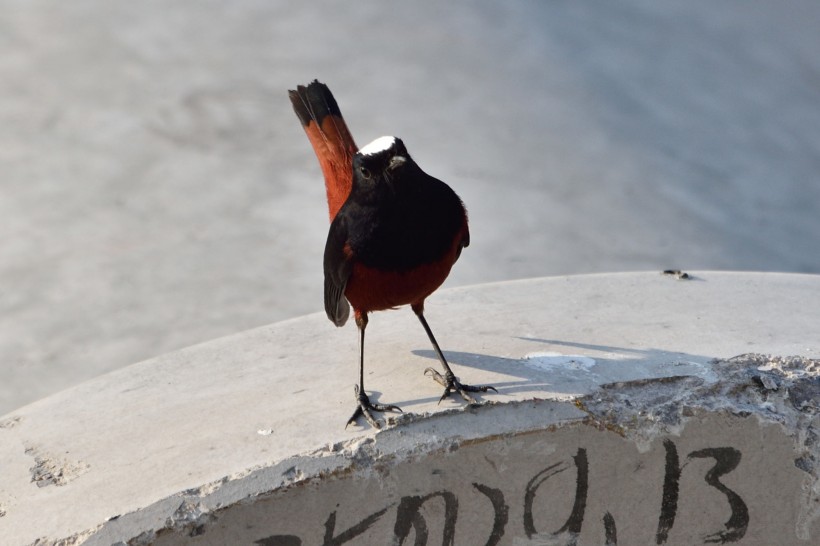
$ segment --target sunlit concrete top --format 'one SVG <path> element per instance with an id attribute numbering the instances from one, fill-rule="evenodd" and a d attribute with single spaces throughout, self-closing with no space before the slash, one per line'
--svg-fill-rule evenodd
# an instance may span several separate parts
<path id="1" fill-rule="evenodd" d="M 437 363 L 424 332 L 409 309 L 373 314 L 368 328 L 365 386 L 377 401 L 400 405 L 409 416 L 378 433 L 366 426 L 343 427 L 354 406 L 353 386 L 357 379 L 358 339 L 353 325 L 339 330 L 319 313 L 222 338 L 127 367 L 0 417 L 0 534 L 5 545 L 30 544 L 39 538 L 89 537 L 98 529 L 130 539 L 137 529 L 158 529 L 178 511 L 184 494 L 231 488 L 234 499 L 270 490 L 257 473 L 292 458 L 359 442 L 426 421 L 412 418 L 451 411 L 481 419 L 482 408 L 462 413 L 463 402 L 453 399 L 436 404 L 442 389 L 421 372 Z M 609 383 L 669 376 L 695 376 L 708 380 L 714 375 L 709 361 L 751 352 L 820 358 L 820 276 L 748 273 L 690 272 L 688 281 L 654 272 L 544 278 L 444 290 L 428 299 L 426 315 L 457 375 L 466 383 L 495 385 L 500 393 L 480 396 L 483 401 L 504 404 L 535 399 L 554 400 L 549 418 L 556 422 L 582 418 L 583 414 L 571 401 Z M 463 420 L 443 421 L 434 434 L 467 436 L 535 425 L 525 418 L 474 426 Z"/>

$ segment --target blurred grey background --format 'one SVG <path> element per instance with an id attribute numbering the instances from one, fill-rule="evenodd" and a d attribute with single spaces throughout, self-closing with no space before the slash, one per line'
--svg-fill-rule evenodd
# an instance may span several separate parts
<path id="1" fill-rule="evenodd" d="M 95 375 L 194 343 L 322 309 L 322 253 L 328 223 L 320 168 L 287 99 L 287 90 L 316 78 L 330 85 L 360 146 L 385 133 L 401 136 L 423 169 L 449 183 L 465 200 L 471 215 L 472 244 L 455 268 L 447 286 L 548 275 L 671 268 L 820 272 L 820 4 L 812 1 L 627 1 L 305 2 L 246 0 L 188 2 L 85 0 L 1 0 L 0 17 L 0 414 Z"/>

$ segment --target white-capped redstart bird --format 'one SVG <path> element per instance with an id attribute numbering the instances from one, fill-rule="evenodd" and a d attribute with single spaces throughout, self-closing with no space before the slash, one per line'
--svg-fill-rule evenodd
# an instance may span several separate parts
<path id="1" fill-rule="evenodd" d="M 289 92 L 290 99 L 317 156 L 324 175 L 331 223 L 324 253 L 324 305 L 328 317 L 337 327 L 346 324 L 351 305 L 360 335 L 360 366 L 359 383 L 355 390 L 358 407 L 347 424 L 362 416 L 375 428 L 381 427 L 371 412 L 402 411 L 396 406 L 371 403 L 364 389 L 364 337 L 369 312 L 390 309 L 409 304 L 423 326 L 444 369 L 444 375 L 431 368 L 424 370 L 446 389 L 439 401 L 456 391 L 467 403 L 476 403 L 469 393 L 497 390 L 490 386 L 472 386 L 461 383 L 450 368 L 423 314 L 425 299 L 442 284 L 469 241 L 467 214 L 461 200 L 448 185 L 424 172 L 409 155 L 403 141 L 395 137 L 380 137 L 358 151 L 338 106 L 327 85 L 314 81 Z"/>

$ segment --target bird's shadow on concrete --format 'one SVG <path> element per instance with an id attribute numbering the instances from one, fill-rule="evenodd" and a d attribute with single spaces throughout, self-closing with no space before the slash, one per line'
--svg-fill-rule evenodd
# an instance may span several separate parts
<path id="1" fill-rule="evenodd" d="M 468 368 L 507 376 L 507 380 L 491 382 L 499 393 L 471 393 L 478 402 L 535 390 L 563 399 L 588 394 L 603 385 L 619 382 L 685 375 L 704 377 L 711 375 L 710 367 L 713 356 L 698 355 L 653 348 L 644 349 L 563 341 L 522 336 L 516 339 L 532 342 L 533 348 L 519 359 L 478 353 L 451 351 L 444 351 L 445 356 L 459 380 L 467 384 L 474 384 L 462 368 Z M 430 349 L 417 349 L 410 352 L 434 362 L 429 366 L 442 371 L 436 353 Z M 402 407 L 438 401 L 437 397 L 426 397 L 395 402 Z M 458 394 L 450 394 L 451 404 L 463 404 Z M 548 344 L 550 351 L 545 354 L 554 356 L 538 356 L 538 350 Z"/>

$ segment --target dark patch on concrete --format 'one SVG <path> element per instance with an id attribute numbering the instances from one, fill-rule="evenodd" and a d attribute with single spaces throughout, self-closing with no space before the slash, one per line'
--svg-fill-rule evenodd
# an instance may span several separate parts
<path id="1" fill-rule="evenodd" d="M 10 429 L 15 427 L 22 422 L 22 418 L 18 416 L 14 416 L 0 421 L 0 429 Z"/>
<path id="2" fill-rule="evenodd" d="M 207 530 L 207 525 L 211 523 L 215 520 L 215 516 L 202 506 L 201 503 L 186 499 L 180 505 L 171 517 L 166 520 L 166 527 L 173 528 L 177 531 L 189 537 L 197 537 L 205 534 Z"/>
<path id="3" fill-rule="evenodd" d="M 663 271 L 662 274 L 667 276 L 671 276 L 679 280 L 690 280 L 693 278 L 687 273 L 680 270 L 669 269 Z"/>

